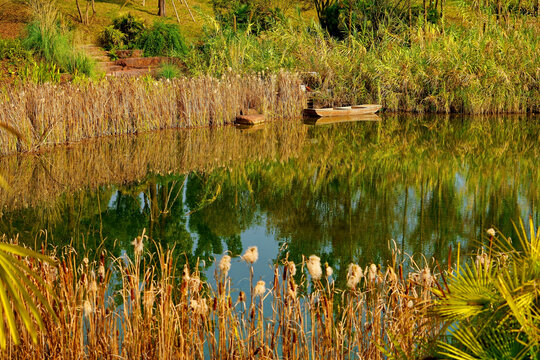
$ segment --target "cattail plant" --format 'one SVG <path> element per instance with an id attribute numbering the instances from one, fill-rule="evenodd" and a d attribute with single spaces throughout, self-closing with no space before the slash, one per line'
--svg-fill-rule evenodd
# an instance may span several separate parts
<path id="1" fill-rule="evenodd" d="M 347 273 L 347 288 L 335 288 L 335 281 L 328 281 L 335 273 L 328 264 L 321 266 L 319 256 L 311 255 L 299 270 L 287 256 L 274 265 L 272 282 L 258 281 L 253 284 L 253 265 L 258 259 L 258 249 L 249 247 L 242 257 L 249 265 L 251 276 L 251 302 L 247 304 L 246 294 L 240 291 L 236 296 L 229 273 L 233 265 L 231 255 L 224 254 L 216 265 L 215 286 L 203 279 L 197 264 L 187 265 L 179 272 L 172 250 L 159 248 L 152 254 L 139 244 L 146 237 L 144 233 L 134 240 L 133 257 L 112 258 L 102 251 L 93 259 L 90 253 L 79 262 L 81 256 L 69 247 L 55 254 L 60 264 L 57 270 L 49 265 L 28 264 L 40 273 L 57 298 L 51 302 L 59 321 L 55 321 L 45 310 L 41 310 L 45 325 L 35 346 L 24 333 L 20 347 L 10 345 L 9 354 L 20 359 L 45 357 L 54 359 L 109 358 L 121 357 L 159 359 L 189 358 L 246 359 L 260 356 L 264 358 L 327 358 L 338 359 L 359 358 L 382 359 L 389 354 L 407 353 L 420 355 L 424 344 L 435 339 L 442 328 L 439 320 L 429 316 L 428 311 L 434 300 L 432 288 L 446 288 L 439 281 L 441 274 L 436 268 L 425 266 L 411 268 L 409 276 L 403 275 L 402 264 L 391 266 L 384 270 L 377 265 L 371 263 L 364 272 L 358 264 L 350 264 Z"/>

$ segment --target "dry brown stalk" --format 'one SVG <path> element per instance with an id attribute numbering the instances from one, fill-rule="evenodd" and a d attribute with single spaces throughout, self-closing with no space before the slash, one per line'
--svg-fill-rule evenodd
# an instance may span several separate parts
<path id="1" fill-rule="evenodd" d="M 68 248 L 54 255 L 59 261 L 59 267 L 55 268 L 28 261 L 29 266 L 40 273 L 59 299 L 52 303 L 60 321 L 53 321 L 52 316 L 43 311 L 45 327 L 36 345 L 23 333 L 21 346 L 11 346 L 0 358 L 97 359 L 141 358 L 150 359 L 252 359 L 318 359 L 322 358 L 343 359 L 359 358 L 384 359 L 383 348 L 388 352 L 401 351 L 413 354 L 420 344 L 434 339 L 441 328 L 439 321 L 427 313 L 434 300 L 432 292 L 441 274 L 427 274 L 428 267 L 411 271 L 408 277 L 396 277 L 394 268 L 367 270 L 354 287 L 343 290 L 335 289 L 332 277 L 311 281 L 304 269 L 295 275 L 287 260 L 275 267 L 273 282 L 263 289 L 260 282 L 254 287 L 253 306 L 246 306 L 245 297 L 234 303 L 231 280 L 226 270 L 216 271 L 216 286 L 202 280 L 196 263 L 192 272 L 186 267 L 180 276 L 172 251 L 158 248 L 157 252 L 151 254 L 146 250 L 136 257 L 109 258 L 102 253 L 93 260 L 85 258 Z M 142 236 L 142 245 L 145 250 L 148 240 Z"/>
<path id="2" fill-rule="evenodd" d="M 0 155 L 19 152 L 36 151 L 52 145 L 71 143 L 102 136 L 137 133 L 159 129 L 231 124 L 242 109 L 253 108 L 263 112 L 269 119 L 298 117 L 305 102 L 305 95 L 300 89 L 301 79 L 295 74 L 281 73 L 276 75 L 241 75 L 229 74 L 219 79 L 207 76 L 161 81 L 138 78 L 108 78 L 99 82 L 55 84 L 40 84 L 24 83 L 5 87 L 0 93 L 0 121 L 20 133 L 26 142 L 17 139 L 0 132 Z"/>

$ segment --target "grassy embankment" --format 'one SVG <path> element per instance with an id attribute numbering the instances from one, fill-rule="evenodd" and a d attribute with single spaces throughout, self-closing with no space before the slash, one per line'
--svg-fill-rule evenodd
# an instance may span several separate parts
<path id="1" fill-rule="evenodd" d="M 400 111 L 484 114 L 511 112 L 540 112 L 540 48 L 540 27 L 531 2 L 520 3 L 521 9 L 509 5 L 500 17 L 489 7 L 477 8 L 471 4 L 450 2 L 442 15 L 435 9 L 435 19 L 426 22 L 415 3 L 408 18 L 402 12 L 391 16 L 383 13 L 357 24 L 348 35 L 342 26 L 334 37 L 330 36 L 304 14 L 289 11 L 283 17 L 269 19 L 261 31 L 249 26 L 235 28 L 225 21 L 218 22 L 208 15 L 203 29 L 186 27 L 184 31 L 193 42 L 184 53 L 171 52 L 183 66 L 183 73 L 190 77 L 209 76 L 218 78 L 224 74 L 258 74 L 263 82 L 283 70 L 312 74 L 303 78 L 315 89 L 313 95 L 318 106 L 341 105 L 360 103 L 380 103 L 389 111 Z M 47 85 L 36 91 L 28 82 L 59 82 L 62 71 L 74 73 L 77 80 L 94 72 L 91 61 L 77 53 L 71 45 L 83 38 L 95 38 L 102 22 L 107 22 L 120 11 L 120 4 L 96 4 L 97 14 L 88 25 L 78 25 L 79 33 L 88 34 L 78 37 L 68 33 L 62 19 L 72 19 L 66 23 L 77 23 L 72 6 L 60 0 L 58 7 L 64 12 L 59 15 L 48 3 L 32 0 L 34 21 L 28 24 L 22 50 L 0 44 L 0 53 L 15 59 L 38 57 L 45 60 L 27 68 L 23 74 L 24 83 L 5 91 L 4 100 L 25 108 L 12 115 L 12 109 L 5 107 L 0 119 L 29 137 L 31 147 L 19 146 L 18 150 L 32 150 L 37 146 L 63 143 L 96 136 L 187 125 L 175 120 L 186 116 L 180 106 L 175 118 L 156 126 L 143 108 L 141 113 L 128 115 L 113 106 L 111 116 L 102 116 L 99 108 L 108 108 L 88 92 L 93 104 L 80 103 L 98 112 L 88 115 L 60 115 L 52 121 L 47 114 L 35 116 L 46 109 L 38 106 L 42 93 L 51 92 Z M 138 94 L 143 99 L 152 99 L 152 86 L 140 88 L 140 82 L 126 82 L 122 91 L 123 99 L 103 93 L 102 99 L 113 98 L 112 102 L 137 101 L 129 94 Z M 183 106 L 196 108 L 213 93 L 214 88 L 198 92 L 200 98 L 192 97 Z M 227 111 L 227 118 L 210 122 L 229 122 L 245 103 L 239 102 Z M 154 5 L 128 5 L 124 8 L 139 15 Z M 290 88 L 291 101 L 303 99 L 298 88 Z M 365 8 L 357 11 L 365 17 L 373 16 L 374 8 Z M 69 85 L 70 92 L 78 87 L 83 94 L 92 86 L 83 85 Z M 179 74 L 172 66 L 162 72 L 171 78 Z M 123 127 L 109 121 L 111 117 L 123 119 Z M 111 90 L 115 88 L 114 81 L 99 87 Z M 185 95 L 171 92 L 165 97 L 173 99 Z M 95 119 L 100 125 L 88 125 L 88 117 Z M 286 111 L 289 116 L 299 116 L 299 111 Z M 298 110 L 304 105 L 302 101 L 293 106 Z M 137 126 L 125 125 L 136 118 Z M 179 90 L 168 85 L 161 85 L 164 89 Z M 15 148 L 11 145 L 2 152 L 11 152 Z M 46 101 L 58 98 L 54 93 Z M 226 89 L 225 82 L 216 88 Z M 381 9 L 393 3 L 380 4 Z M 201 8 L 200 17 L 208 8 Z M 223 93 L 218 97 L 225 98 L 229 94 Z M 155 105 L 145 104 L 148 110 Z M 78 108 L 78 114 L 87 112 Z M 154 17 L 146 13 L 147 20 Z M 48 109 L 56 108 L 52 102 Z"/>

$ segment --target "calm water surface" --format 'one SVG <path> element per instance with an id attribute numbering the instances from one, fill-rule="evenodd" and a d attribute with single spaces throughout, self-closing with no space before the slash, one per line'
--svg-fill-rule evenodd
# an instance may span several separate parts
<path id="1" fill-rule="evenodd" d="M 260 258 L 255 268 L 255 277 L 271 278 L 271 265 L 286 254 L 297 262 L 305 255 L 317 254 L 337 270 L 337 279 L 343 279 L 348 262 L 385 264 L 391 257 L 390 243 L 394 243 L 401 252 L 415 255 L 416 260 L 434 257 L 445 263 L 450 247 L 472 252 L 484 238 L 485 230 L 493 226 L 512 236 L 512 222 L 532 216 L 538 225 L 540 123 L 537 117 L 427 117 L 394 115 L 382 117 L 381 121 L 332 124 L 317 127 L 296 122 L 268 124 L 258 129 L 243 130 L 232 127 L 151 133 L 137 136 L 108 138 L 40 154 L 0 158 L 0 168 L 12 187 L 12 192 L 0 192 L 0 231 L 30 244 L 46 242 L 51 246 L 71 244 L 92 259 L 103 248 L 115 254 L 132 254 L 131 241 L 145 229 L 151 239 L 165 246 L 175 246 L 180 265 L 187 260 L 193 265 L 198 258 L 208 275 L 212 274 L 214 259 L 227 251 L 238 256 L 250 245 L 259 246 Z M 246 265 L 237 260 L 230 272 L 238 287 L 247 285 Z"/>

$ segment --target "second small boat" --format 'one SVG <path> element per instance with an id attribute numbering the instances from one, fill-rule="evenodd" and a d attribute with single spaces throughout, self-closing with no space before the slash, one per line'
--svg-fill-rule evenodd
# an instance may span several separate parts
<path id="1" fill-rule="evenodd" d="M 316 117 L 339 116 L 346 116 L 359 115 L 374 114 L 381 109 L 382 105 L 375 105 L 368 104 L 364 105 L 360 105 L 344 107 L 324 108 L 310 108 L 302 110 L 305 117 Z"/>

